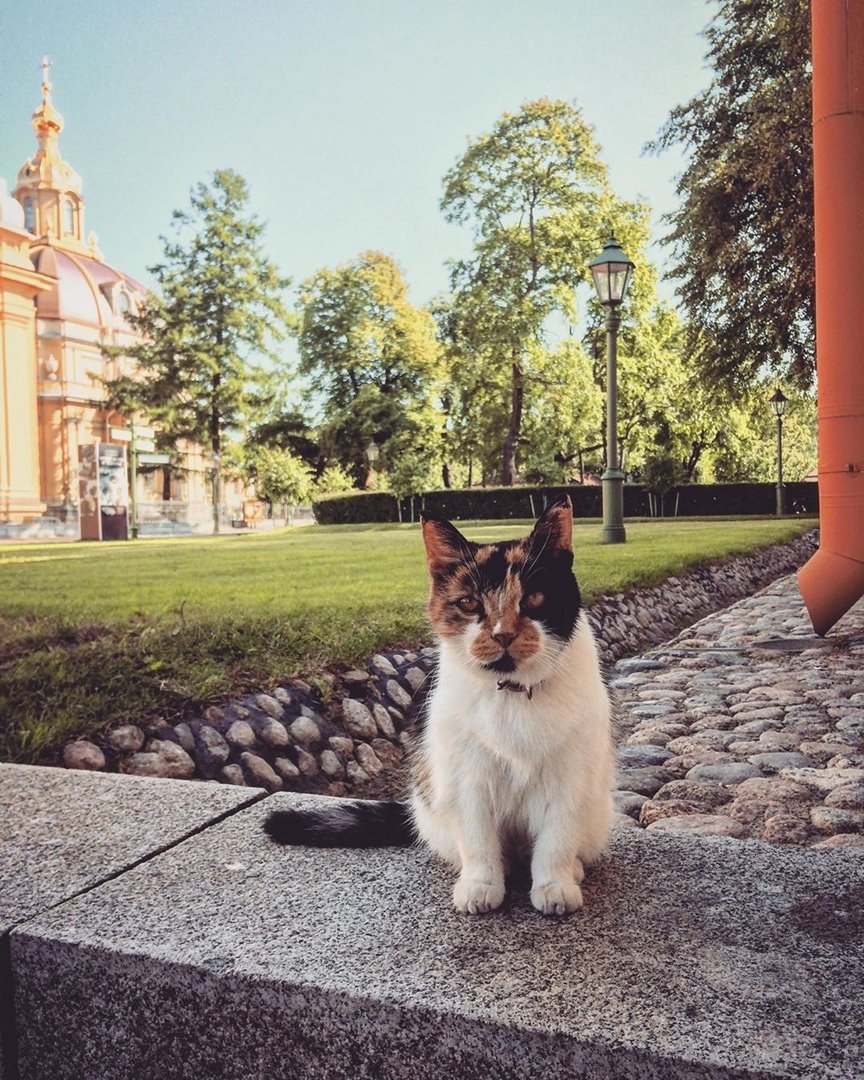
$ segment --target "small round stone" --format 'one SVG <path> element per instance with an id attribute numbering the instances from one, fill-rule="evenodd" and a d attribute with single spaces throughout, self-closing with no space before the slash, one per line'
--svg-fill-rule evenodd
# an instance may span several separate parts
<path id="1" fill-rule="evenodd" d="M 229 744 L 242 750 L 255 748 L 256 743 L 256 738 L 255 733 L 250 724 L 243 720 L 235 720 L 230 725 L 225 734 L 225 739 Z"/>
<path id="2" fill-rule="evenodd" d="M 363 739 L 374 738 L 378 733 L 378 728 L 368 708 L 362 703 L 352 698 L 344 698 L 342 702 L 343 721 L 346 731 L 357 738 Z"/>
<path id="3" fill-rule="evenodd" d="M 826 806 L 843 809 L 858 810 L 864 810 L 864 782 L 843 784 L 829 792 L 824 801 Z"/>
<path id="4" fill-rule="evenodd" d="M 782 811 L 765 817 L 760 837 L 764 842 L 786 844 L 805 844 L 811 839 L 813 832 L 807 822 L 794 815 Z"/>
<path id="5" fill-rule="evenodd" d="M 612 795 L 614 807 L 617 813 L 627 815 L 634 818 L 638 818 L 641 808 L 648 801 L 648 796 L 634 792 L 619 790 L 613 790 Z"/>
<path id="6" fill-rule="evenodd" d="M 394 768 L 400 765 L 403 757 L 403 751 L 400 746 L 393 743 L 388 740 L 380 738 L 372 739 L 371 746 L 376 755 L 386 769 Z"/>
<path id="7" fill-rule="evenodd" d="M 371 746 L 365 743 L 361 742 L 356 745 L 356 760 L 363 770 L 371 777 L 379 775 L 383 768 L 382 763 Z"/>
<path id="8" fill-rule="evenodd" d="M 284 715 L 284 706 L 274 696 L 264 693 L 255 695 L 255 700 L 257 704 L 263 711 L 276 720 L 281 720 Z"/>
<path id="9" fill-rule="evenodd" d="M 346 736 L 334 736 L 327 739 L 331 749 L 347 757 L 353 757 L 354 751 L 354 740 Z"/>
<path id="10" fill-rule="evenodd" d="M 175 734 L 177 743 L 190 755 L 194 753 L 195 745 L 195 737 L 188 723 L 182 722 L 174 725 L 173 730 Z"/>
<path id="11" fill-rule="evenodd" d="M 640 824 L 647 826 L 666 817 L 675 817 L 683 815 L 698 814 L 703 809 L 696 804 L 682 800 L 666 800 L 658 802 L 649 799 L 642 805 L 638 818 Z"/>
<path id="12" fill-rule="evenodd" d="M 346 763 L 346 771 L 348 779 L 355 784 L 361 784 L 369 781 L 369 776 L 357 762 L 352 760 Z"/>
<path id="13" fill-rule="evenodd" d="M 130 774 L 178 779 L 189 779 L 195 774 L 195 762 L 181 746 L 169 740 L 154 740 L 150 741 L 147 751 L 134 754 L 124 764 L 124 771 Z"/>
<path id="14" fill-rule="evenodd" d="M 410 666 L 403 672 L 403 676 L 415 692 L 423 685 L 427 677 L 427 673 L 419 666 Z"/>
<path id="15" fill-rule="evenodd" d="M 389 679 L 386 683 L 386 692 L 391 701 L 403 712 L 409 708 L 411 703 L 411 698 L 401 685 L 394 679 Z"/>
<path id="16" fill-rule="evenodd" d="M 776 773 L 784 768 L 813 767 L 814 761 L 802 753 L 790 751 L 770 751 L 765 753 L 758 753 L 749 757 L 749 761 L 764 772 L 771 773 Z"/>
<path id="17" fill-rule="evenodd" d="M 322 772 L 329 778 L 334 779 L 345 777 L 345 767 L 334 751 L 330 749 L 325 749 L 320 755 L 319 761 Z"/>
<path id="18" fill-rule="evenodd" d="M 301 773 L 308 777 L 313 777 L 317 775 L 319 771 L 318 762 L 314 755 L 309 752 L 302 747 L 298 747 L 296 751 L 297 759 L 297 766 Z"/>
<path id="19" fill-rule="evenodd" d="M 381 654 L 375 654 L 372 658 L 372 664 L 379 673 L 385 675 L 396 675 L 396 670 L 390 660 Z"/>
<path id="20" fill-rule="evenodd" d="M 284 781 L 289 782 L 296 780 L 301 776 L 300 772 L 296 765 L 287 757 L 276 757 L 273 763 L 274 770 Z"/>
<path id="21" fill-rule="evenodd" d="M 711 811 L 729 802 L 732 798 L 732 792 L 727 788 L 716 782 L 680 779 L 671 781 L 662 787 L 654 796 L 654 801 L 675 800 L 681 800 L 698 805 L 707 811 Z"/>
<path id="22" fill-rule="evenodd" d="M 251 786 L 262 787 L 271 792 L 282 790 L 283 786 L 283 781 L 266 760 L 258 755 L 245 751 L 240 756 L 240 764 L 246 780 Z"/>
<path id="23" fill-rule="evenodd" d="M 629 745 L 620 746 L 617 751 L 619 763 L 622 767 L 638 767 L 662 764 L 673 755 L 671 751 L 659 745 L 644 744 L 639 746 Z"/>
<path id="24" fill-rule="evenodd" d="M 319 726 L 314 720 L 307 716 L 301 715 L 294 720 L 290 726 L 290 734 L 296 742 L 306 746 L 311 746 L 321 741 L 321 732 Z"/>
<path id="25" fill-rule="evenodd" d="M 123 724 L 109 731 L 106 736 L 106 740 L 113 749 L 122 753 L 131 753 L 139 751 L 144 745 L 145 737 L 141 728 L 133 724 Z"/>
<path id="26" fill-rule="evenodd" d="M 864 833 L 838 833 L 813 844 L 811 848 L 818 849 L 842 849 L 859 850 L 864 856 Z"/>
<path id="27" fill-rule="evenodd" d="M 266 717 L 257 724 L 257 736 L 263 744 L 273 749 L 279 749 L 289 745 L 291 741 L 285 726 L 277 720 L 271 717 Z"/>
<path id="28" fill-rule="evenodd" d="M 225 783 L 237 786 L 246 786 L 246 782 L 242 768 L 237 764 L 228 764 L 223 767 L 219 773 L 220 780 Z"/>
<path id="29" fill-rule="evenodd" d="M 823 832 L 839 833 L 846 832 L 864 832 L 864 810 L 845 809 L 823 806 L 816 806 L 811 811 L 811 821 L 816 828 Z"/>
<path id="30" fill-rule="evenodd" d="M 748 778 L 762 776 L 761 770 L 756 766 L 750 763 L 736 762 L 727 762 L 725 763 L 703 764 L 697 765 L 688 771 L 685 778 L 689 780 L 714 780 L 727 785 L 735 785 Z"/>
<path id="31" fill-rule="evenodd" d="M 375 703 L 372 707 L 372 713 L 379 732 L 386 738 L 395 738 L 396 734 L 396 727 L 393 719 L 387 709 L 379 703 Z"/>
<path id="32" fill-rule="evenodd" d="M 66 768 L 78 770 L 101 771 L 105 769 L 106 761 L 103 751 L 95 744 L 87 740 L 79 739 L 63 747 L 63 762 Z"/>
<path id="33" fill-rule="evenodd" d="M 710 836 L 715 835 L 741 838 L 747 836 L 747 829 L 743 824 L 723 815 L 699 814 L 690 814 L 674 817 L 665 817 L 648 826 L 648 831 L 656 831 L 697 836 Z"/>
<path id="34" fill-rule="evenodd" d="M 675 774 L 670 770 L 660 766 L 646 766 L 648 767 L 624 768 L 619 770 L 617 778 L 617 786 L 619 790 L 630 791 L 645 795 L 650 797 L 664 785 L 675 778 Z"/>

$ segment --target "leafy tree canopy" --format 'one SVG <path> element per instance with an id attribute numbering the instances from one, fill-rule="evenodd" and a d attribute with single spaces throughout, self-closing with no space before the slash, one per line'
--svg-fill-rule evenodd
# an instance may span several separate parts
<path id="1" fill-rule="evenodd" d="M 475 140 L 445 178 L 442 208 L 448 220 L 473 226 L 474 253 L 451 266 L 452 301 L 445 330 L 459 371 L 470 369 L 463 399 L 479 405 L 477 382 L 482 381 L 484 395 L 493 387 L 503 444 L 500 448 L 500 479 L 507 485 L 515 480 L 526 404 L 545 376 L 532 369 L 547 344 L 546 333 L 550 318 L 576 323 L 576 289 L 589 280 L 587 262 L 596 254 L 610 228 L 618 230 L 625 245 L 639 217 L 639 208 L 613 197 L 592 131 L 575 104 L 544 99 L 525 104 L 517 114 L 504 114 L 488 133 Z M 480 368 L 487 374 L 480 380 L 476 373 Z"/>
<path id="2" fill-rule="evenodd" d="M 391 257 L 373 250 L 336 269 L 322 269 L 301 285 L 299 303 L 299 372 L 309 380 L 310 400 L 322 411 L 321 446 L 328 460 L 348 467 L 359 484 L 367 476 L 366 447 L 373 438 L 382 450 L 381 469 L 391 462 L 398 439 L 412 429 L 418 413 L 428 412 L 440 377 L 440 355 L 431 314 L 411 304 L 402 272 Z M 435 456 L 437 435 L 432 421 L 423 424 L 430 458 Z"/>
<path id="3" fill-rule="evenodd" d="M 109 383 L 109 395 L 121 408 L 138 408 L 160 424 L 163 436 L 173 441 L 184 438 L 208 447 L 218 464 L 228 430 L 242 426 L 249 416 L 255 380 L 262 374 L 264 359 L 279 365 L 282 358 L 276 346 L 286 336 L 291 320 L 281 296 L 289 284 L 263 252 L 263 226 L 248 209 L 249 193 L 244 179 L 230 170 L 219 170 L 209 184 L 199 183 L 191 192 L 189 209 L 173 212 L 173 239 L 162 237 L 163 261 L 149 268 L 158 283 L 158 292 L 148 294 L 139 312 L 128 317 L 132 327 L 141 334 L 142 341 L 121 351 L 132 360 L 132 370 Z M 214 507 L 219 505 L 219 468 L 215 469 Z"/>
<path id="4" fill-rule="evenodd" d="M 814 371 L 814 276 L 809 1 L 805 0 L 722 0 L 705 33 L 713 76 L 707 89 L 673 111 L 649 149 L 656 152 L 678 145 L 690 155 L 687 166 L 678 179 L 679 209 L 667 217 L 671 228 L 666 240 L 673 248 L 680 295 L 690 324 L 690 347 L 708 374 L 740 389 L 768 367 L 803 388 L 811 385 Z"/>

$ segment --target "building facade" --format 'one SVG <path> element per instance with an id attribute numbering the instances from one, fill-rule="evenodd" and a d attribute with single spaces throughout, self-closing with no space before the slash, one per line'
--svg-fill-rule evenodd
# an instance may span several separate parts
<path id="1" fill-rule="evenodd" d="M 81 179 L 60 155 L 59 138 L 65 122 L 52 101 L 47 61 L 42 61 L 42 101 L 32 116 L 37 151 L 19 169 L 11 197 L 0 187 L 0 525 L 17 526 L 39 518 L 63 523 L 68 533 L 78 518 L 78 448 L 100 442 L 129 443 L 128 419 L 108 407 L 103 379 L 115 377 L 127 360 L 105 358 L 102 346 L 126 347 L 137 339 L 125 316 L 135 311 L 147 291 L 141 283 L 104 260 L 95 233 L 86 233 Z M 137 491 L 141 518 L 174 519 L 193 527 L 212 520 L 208 464 L 198 446 L 183 446 L 183 465 L 166 476 L 163 469 L 142 468 Z"/>

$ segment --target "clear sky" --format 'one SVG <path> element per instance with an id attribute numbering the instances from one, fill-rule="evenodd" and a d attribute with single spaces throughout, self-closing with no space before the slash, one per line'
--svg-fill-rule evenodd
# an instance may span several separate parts
<path id="1" fill-rule="evenodd" d="M 282 271 L 298 282 L 319 268 L 347 261 L 363 250 L 380 249 L 396 257 L 406 273 L 414 303 L 424 303 L 447 288 L 446 259 L 464 254 L 470 241 L 468 229 L 446 224 L 438 207 L 443 177 L 470 139 L 488 130 L 499 115 L 543 95 L 577 102 L 594 128 L 618 194 L 648 199 L 657 217 L 675 206 L 674 175 L 682 166 L 678 156 L 646 157 L 641 151 L 672 109 L 707 84 L 702 31 L 715 7 L 709 0 L 310 0 L 211 0 L 67 0 L 38 9 L 16 1 L 5 5 L 0 44 L 0 174 L 10 182 L 36 145 L 28 119 L 39 102 L 39 63 L 44 53 L 52 59 L 53 101 L 66 120 L 60 151 L 83 178 L 87 229 L 97 231 L 105 259 L 138 278 L 160 256 L 159 234 L 168 231 L 171 211 L 186 204 L 190 187 L 217 168 L 232 167 L 250 182 L 253 209 L 267 222 L 266 249 Z"/>

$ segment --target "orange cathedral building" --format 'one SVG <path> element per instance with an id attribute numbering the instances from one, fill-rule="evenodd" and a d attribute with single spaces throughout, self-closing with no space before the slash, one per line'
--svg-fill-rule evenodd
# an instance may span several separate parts
<path id="1" fill-rule="evenodd" d="M 31 117 L 38 148 L 20 168 L 10 197 L 5 182 L 0 179 L 0 532 L 77 535 L 79 448 L 97 443 L 129 443 L 127 419 L 108 408 L 102 378 L 115 376 L 122 361 L 105 359 L 99 347 L 129 345 L 136 337 L 126 318 L 147 291 L 143 285 L 104 260 L 94 233 L 85 234 L 81 179 L 61 156 L 58 143 L 64 120 L 52 102 L 47 60 L 42 63 L 42 101 Z M 197 447 L 186 447 L 183 473 L 171 479 L 171 499 L 163 502 L 164 480 L 160 470 L 141 473 L 137 490 L 141 515 L 146 521 L 148 504 L 167 525 L 176 520 L 188 527 L 211 519 L 207 465 Z"/>

